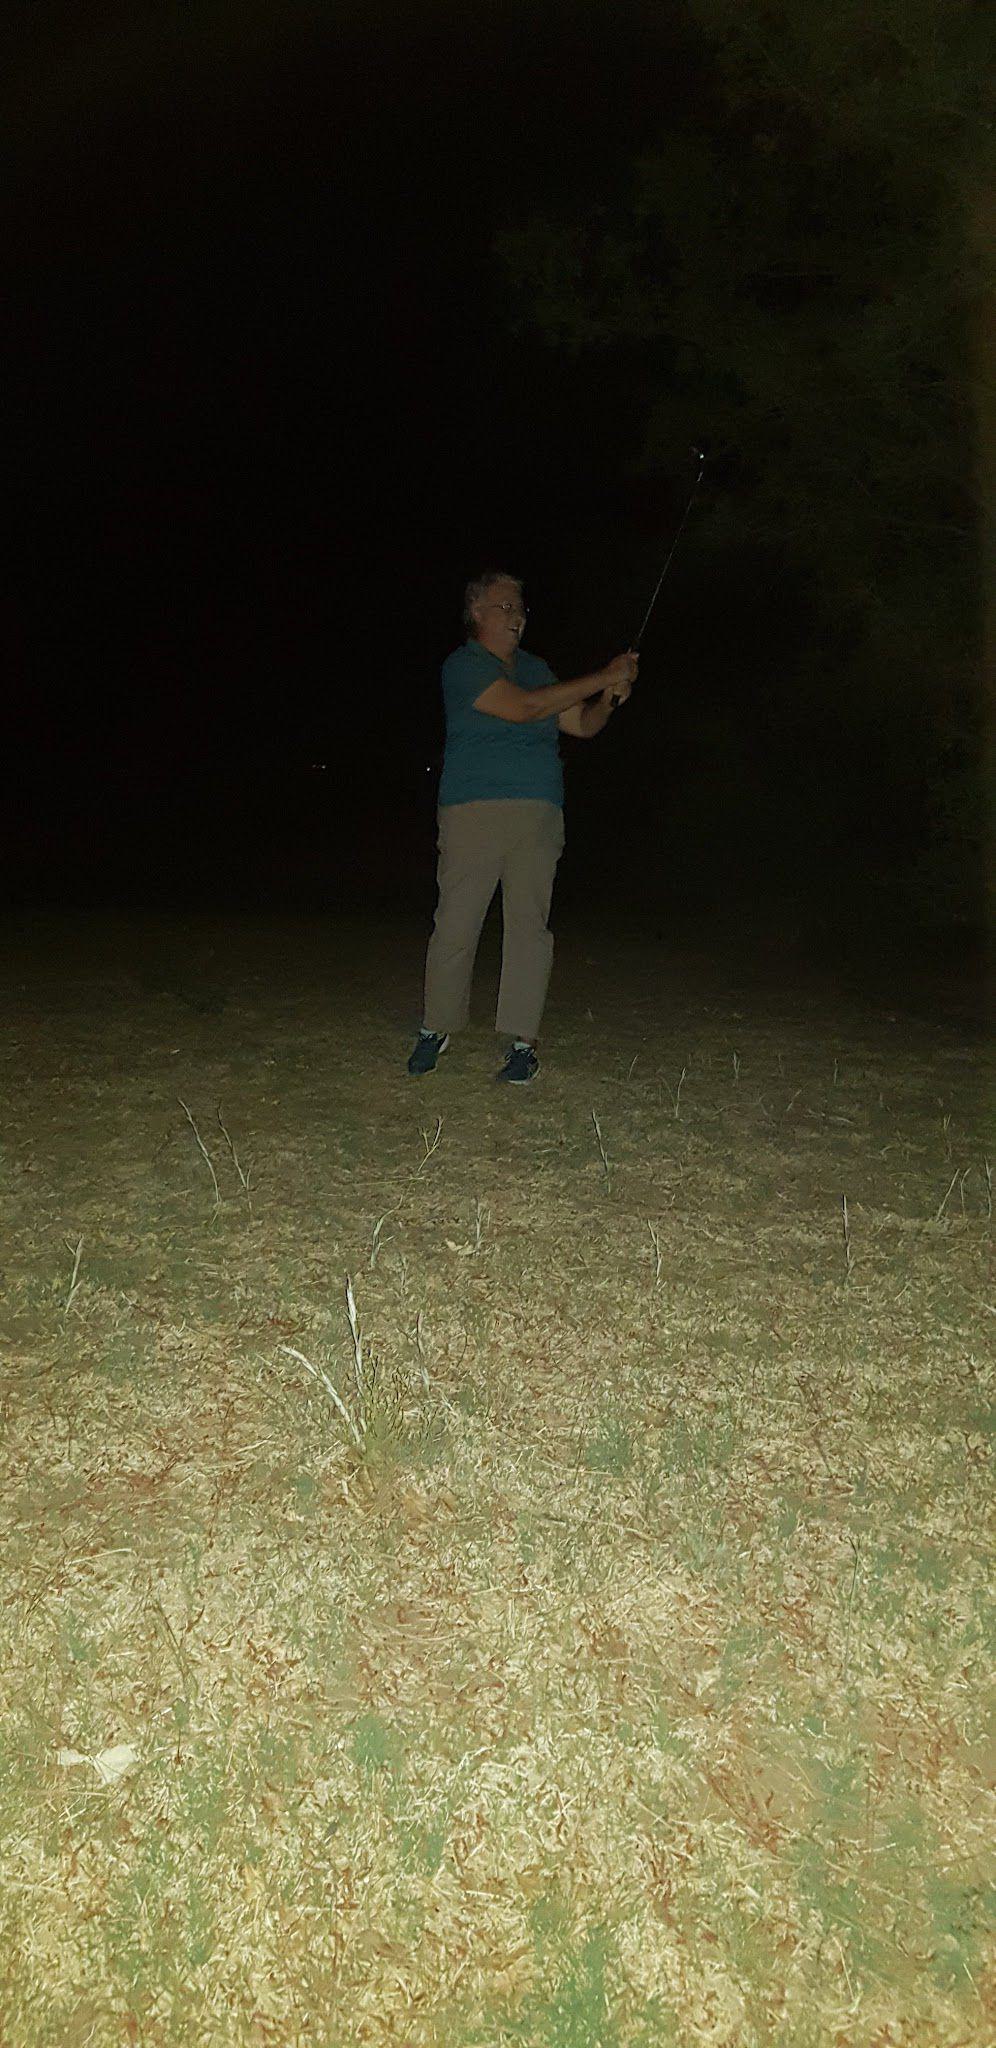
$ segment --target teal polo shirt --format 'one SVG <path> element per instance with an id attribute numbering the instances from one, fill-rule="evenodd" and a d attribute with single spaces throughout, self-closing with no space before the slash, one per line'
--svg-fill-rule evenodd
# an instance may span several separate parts
<path id="1" fill-rule="evenodd" d="M 447 740 L 437 802 L 441 807 L 477 800 L 536 799 L 563 807 L 564 789 L 557 714 L 520 725 L 473 709 L 475 701 L 494 680 L 508 674 L 501 660 L 473 638 L 447 657 L 441 670 Z M 547 663 L 519 647 L 511 680 L 526 691 L 550 686 L 557 680 Z"/>

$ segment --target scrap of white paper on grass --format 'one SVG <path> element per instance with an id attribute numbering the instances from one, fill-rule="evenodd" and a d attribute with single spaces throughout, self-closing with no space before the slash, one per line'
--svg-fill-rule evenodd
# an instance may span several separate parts
<path id="1" fill-rule="evenodd" d="M 95 1755 L 78 1752 L 72 1749 L 60 1749 L 57 1754 L 57 1761 L 61 1767 L 70 1767 L 80 1764 L 90 1764 L 97 1772 L 102 1782 L 109 1785 L 115 1783 L 138 1759 L 138 1752 L 131 1744 L 120 1744 L 106 1749 Z"/>

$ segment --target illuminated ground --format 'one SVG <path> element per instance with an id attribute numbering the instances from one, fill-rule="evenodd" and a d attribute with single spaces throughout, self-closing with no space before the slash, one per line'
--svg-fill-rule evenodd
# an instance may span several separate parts
<path id="1" fill-rule="evenodd" d="M 529 2047 L 948 2048 L 994 2038 L 992 1616 L 986 1590 L 993 1420 L 990 1137 L 981 1039 L 955 1001 L 934 1013 L 899 986 L 867 1003 L 804 974 L 745 975 L 577 921 L 560 945 L 534 1087 L 495 1087 L 494 931 L 485 938 L 473 1025 L 423 1084 L 406 1077 L 426 931 L 419 926 L 50 924 L 23 921 L 4 1003 L 3 1241 L 0 2042 L 34 2044 L 525 2044 Z"/>

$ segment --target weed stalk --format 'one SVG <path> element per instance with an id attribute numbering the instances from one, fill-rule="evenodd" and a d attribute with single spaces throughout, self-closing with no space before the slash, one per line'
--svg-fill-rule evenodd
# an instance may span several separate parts
<path id="1" fill-rule="evenodd" d="M 194 1133 L 195 1139 L 208 1167 L 213 1184 L 215 1198 L 213 1214 L 216 1216 L 219 1212 L 222 1204 L 222 1200 L 216 1174 L 213 1164 L 201 1137 L 194 1119 L 186 1103 L 179 1096 L 177 1099 L 184 1111 Z"/>

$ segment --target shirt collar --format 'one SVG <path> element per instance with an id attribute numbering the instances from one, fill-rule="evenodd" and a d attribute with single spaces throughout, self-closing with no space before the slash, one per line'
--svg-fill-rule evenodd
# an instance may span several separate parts
<path id="1" fill-rule="evenodd" d="M 464 645 L 478 656 L 497 662 L 501 667 L 505 667 L 505 659 L 484 646 L 477 637 L 469 636 Z M 523 651 L 519 645 L 514 651 L 513 657 Z"/>

